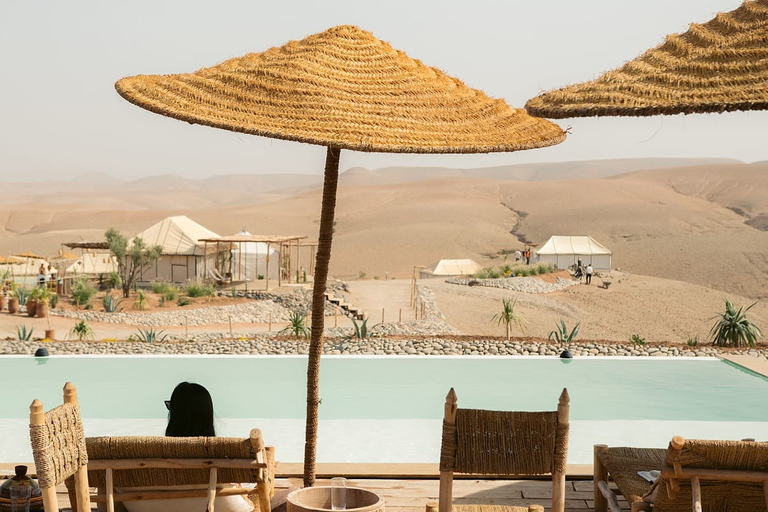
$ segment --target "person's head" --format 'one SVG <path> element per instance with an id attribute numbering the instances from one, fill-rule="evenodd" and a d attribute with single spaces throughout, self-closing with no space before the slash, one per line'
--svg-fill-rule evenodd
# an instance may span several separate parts
<path id="1" fill-rule="evenodd" d="M 202 436 L 215 436 L 213 405 L 212 399 L 208 391 L 202 385 L 186 382 L 182 382 L 176 386 L 171 396 L 170 401 L 166 402 L 169 411 L 168 416 L 168 424 L 166 430 L 166 436 L 179 437 Z"/>

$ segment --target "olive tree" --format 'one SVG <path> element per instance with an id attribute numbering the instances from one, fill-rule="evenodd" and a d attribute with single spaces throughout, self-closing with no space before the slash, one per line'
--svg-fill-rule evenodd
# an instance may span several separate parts
<path id="1" fill-rule="evenodd" d="M 122 283 L 123 298 L 128 298 L 135 279 L 156 262 L 162 253 L 161 245 L 148 246 L 140 237 L 133 238 L 131 242 L 115 228 L 110 228 L 105 234 L 110 251 L 116 258 L 118 263 L 118 270 Z"/>

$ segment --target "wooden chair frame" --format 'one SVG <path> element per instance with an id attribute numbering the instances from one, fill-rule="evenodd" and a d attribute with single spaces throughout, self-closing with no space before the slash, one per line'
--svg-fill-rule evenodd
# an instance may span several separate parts
<path id="1" fill-rule="evenodd" d="M 437 512 L 451 512 L 453 497 L 453 479 L 454 471 L 440 470 L 439 499 Z M 552 512 L 564 512 L 565 504 L 565 470 L 552 472 L 552 503 L 551 508 Z M 457 403 L 457 395 L 452 387 L 447 396 L 444 411 L 444 422 L 455 425 L 458 408 Z M 557 420 L 560 425 L 569 426 L 569 396 L 566 388 L 562 390 L 557 409 Z M 537 505 L 533 505 L 528 509 L 533 511 L 544 509 Z M 434 505 L 428 504 L 426 509 L 430 511 L 434 510 Z"/>

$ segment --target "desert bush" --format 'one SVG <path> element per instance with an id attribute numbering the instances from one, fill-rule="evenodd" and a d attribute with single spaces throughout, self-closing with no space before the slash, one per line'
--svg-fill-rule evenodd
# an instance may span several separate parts
<path id="1" fill-rule="evenodd" d="M 93 297 L 96 294 L 97 290 L 93 283 L 86 277 L 81 277 L 74 282 L 71 293 L 71 303 L 78 307 L 90 305 Z"/>
<path id="2" fill-rule="evenodd" d="M 687 346 L 691 347 L 695 347 L 698 346 L 698 335 L 694 335 L 696 336 L 688 336 L 687 342 Z"/>
<path id="3" fill-rule="evenodd" d="M 639 345 L 645 345 L 646 343 L 645 338 L 642 337 L 638 334 L 634 334 L 630 336 L 630 341 L 632 344 Z"/>
<path id="4" fill-rule="evenodd" d="M 144 310 L 146 306 L 148 301 L 145 293 L 143 290 L 139 290 L 136 295 L 136 298 L 133 305 L 134 309 Z"/>
<path id="5" fill-rule="evenodd" d="M 187 280 L 184 285 L 184 290 L 186 294 L 190 297 L 197 297 L 212 296 L 216 294 L 216 288 L 211 284 L 207 284 L 199 280 Z"/>
<path id="6" fill-rule="evenodd" d="M 757 338 L 762 336 L 761 330 L 746 316 L 748 311 L 756 304 L 756 302 L 746 308 L 741 307 L 737 310 L 735 306 L 727 299 L 725 299 L 725 311 L 712 318 L 719 318 L 710 330 L 710 336 L 714 345 L 721 346 L 740 347 L 746 345 L 753 347 L 757 342 Z"/>
<path id="7" fill-rule="evenodd" d="M 152 293 L 159 294 L 164 294 L 167 289 L 168 289 L 169 283 L 162 281 L 152 281 L 150 284 L 150 288 Z"/>
<path id="8" fill-rule="evenodd" d="M 50 307 L 53 309 L 55 309 L 57 305 L 59 300 L 59 296 L 56 294 L 52 294 L 49 300 Z"/>
<path id="9" fill-rule="evenodd" d="M 179 297 L 177 300 L 177 305 L 180 306 L 186 306 L 190 304 L 190 299 L 187 297 Z"/>
<path id="10" fill-rule="evenodd" d="M 569 332 L 564 320 L 560 319 L 559 325 L 556 321 L 556 330 L 550 331 L 548 338 L 550 340 L 554 340 L 558 343 L 570 343 L 574 340 L 577 335 L 579 331 L 580 323 L 577 323 L 575 327 Z"/>
<path id="11" fill-rule="evenodd" d="M 177 299 L 178 294 L 179 290 L 178 287 L 170 283 L 163 292 L 162 297 L 167 301 L 173 301 Z"/>

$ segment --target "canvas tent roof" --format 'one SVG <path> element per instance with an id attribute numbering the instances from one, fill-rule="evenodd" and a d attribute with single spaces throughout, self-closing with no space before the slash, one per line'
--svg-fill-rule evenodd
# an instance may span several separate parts
<path id="1" fill-rule="evenodd" d="M 114 256 L 107 252 L 102 252 L 98 253 L 85 253 L 65 269 L 67 274 L 107 274 L 116 271 L 118 268 L 117 261 Z"/>
<path id="2" fill-rule="evenodd" d="M 147 245 L 159 245 L 163 247 L 162 255 L 205 255 L 205 244 L 199 242 L 199 240 L 219 237 L 220 236 L 185 216 L 168 216 L 161 221 L 142 232 L 137 234 L 136 237 L 141 237 Z M 216 252 L 215 246 L 209 246 L 209 252 Z"/>
<path id="3" fill-rule="evenodd" d="M 474 274 L 481 270 L 482 266 L 470 259 L 442 259 L 422 271 L 424 273 L 434 275 L 444 275 L 448 276 L 453 275 L 469 275 Z"/>
<path id="4" fill-rule="evenodd" d="M 589 236 L 559 236 L 553 236 L 540 248 L 536 252 L 540 255 L 574 254 L 581 255 L 611 255 L 612 252 Z"/>

